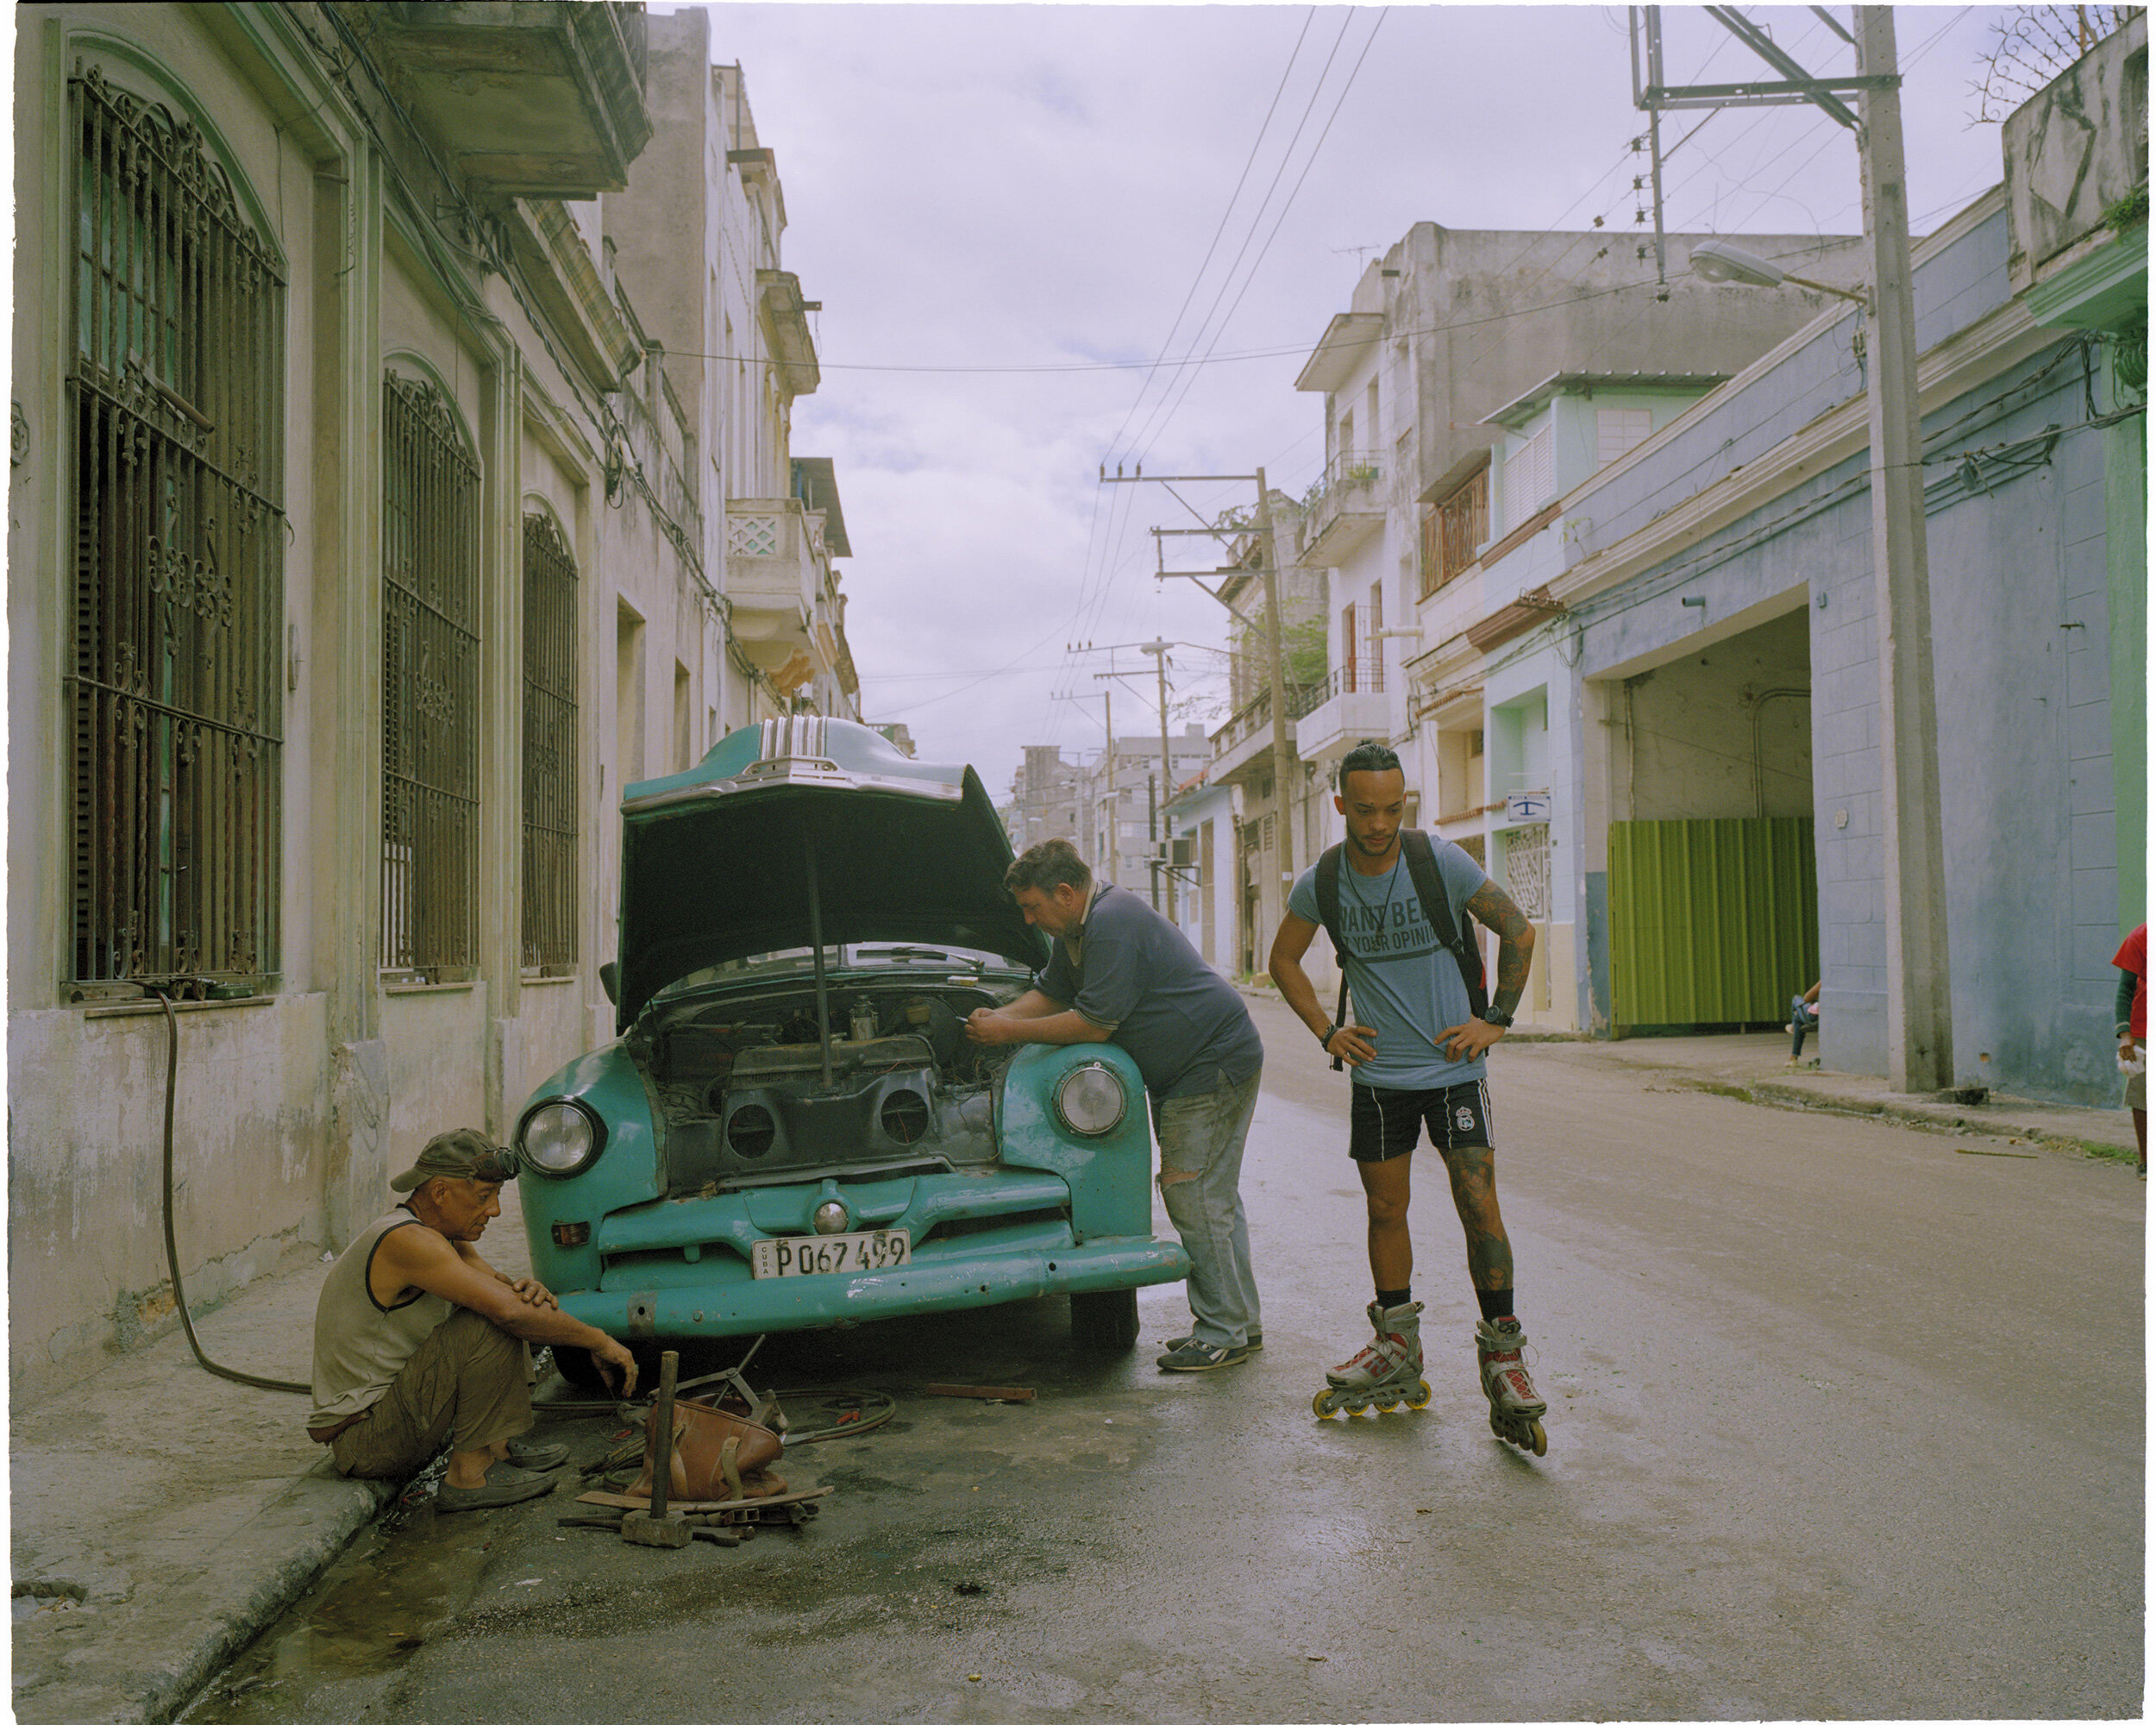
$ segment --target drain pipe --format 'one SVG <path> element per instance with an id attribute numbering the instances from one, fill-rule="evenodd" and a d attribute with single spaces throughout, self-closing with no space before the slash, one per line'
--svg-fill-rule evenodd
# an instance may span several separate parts
<path id="1" fill-rule="evenodd" d="M 174 1116 L 178 1051 L 176 1013 L 170 995 L 160 990 L 157 994 L 167 1023 L 167 1073 L 163 1119 L 163 1227 L 167 1263 L 176 1304 L 189 1345 L 204 1370 L 228 1380 L 268 1390 L 312 1396 L 312 1384 L 273 1379 L 240 1371 L 215 1363 L 208 1358 L 195 1332 L 181 1280 L 174 1227 Z"/>
<path id="2" fill-rule="evenodd" d="M 1811 699 L 1811 691 L 1808 687 L 1766 689 L 1754 699 L 1752 715 L 1754 744 L 1754 770 L 1756 812 L 1763 819 L 1767 813 L 1764 773 L 1762 717 L 1766 703 L 1777 699 Z"/>

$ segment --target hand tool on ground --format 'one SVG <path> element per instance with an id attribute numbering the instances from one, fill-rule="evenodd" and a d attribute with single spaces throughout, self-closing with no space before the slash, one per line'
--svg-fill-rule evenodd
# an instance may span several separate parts
<path id="1" fill-rule="evenodd" d="M 679 1363 L 678 1352 L 668 1350 L 661 1354 L 660 1383 L 653 1414 L 654 1461 L 651 1494 L 648 1508 L 630 1509 L 621 1518 L 621 1537 L 629 1543 L 676 1550 L 692 1544 L 693 1531 L 678 1509 L 668 1515 L 667 1498 L 671 1473 L 674 1405 Z"/>
<path id="2" fill-rule="evenodd" d="M 836 1487 L 824 1487 L 774 1495 L 767 1497 L 726 1500 L 685 1500 L 673 1506 L 673 1510 L 697 1516 L 738 1515 L 768 1509 L 775 1510 L 803 1506 L 813 1513 L 814 1501 L 832 1495 Z M 574 1500 L 580 1504 L 636 1511 L 647 1509 L 646 1499 L 619 1492 L 595 1490 L 581 1494 Z"/>

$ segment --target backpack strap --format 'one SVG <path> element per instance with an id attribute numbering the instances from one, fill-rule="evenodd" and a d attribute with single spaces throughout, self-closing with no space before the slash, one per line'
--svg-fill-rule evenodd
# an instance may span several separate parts
<path id="1" fill-rule="evenodd" d="M 1349 997 L 1344 945 L 1339 919 L 1341 846 L 1335 844 L 1322 853 L 1316 866 L 1314 884 L 1321 922 L 1332 942 L 1341 975 L 1339 995 L 1332 1021 L 1336 1029 L 1344 1025 L 1347 1017 Z M 1343 1070 L 1343 1060 L 1336 1054 L 1332 1059 L 1332 1070 Z"/>
<path id="2" fill-rule="evenodd" d="M 1403 829 L 1401 835 L 1403 850 L 1427 924 L 1455 958 L 1469 997 L 1472 1015 L 1479 1019 L 1489 1006 L 1480 944 L 1472 920 L 1463 907 L 1455 917 L 1438 866 L 1434 847 L 1428 834 L 1418 829 Z"/>

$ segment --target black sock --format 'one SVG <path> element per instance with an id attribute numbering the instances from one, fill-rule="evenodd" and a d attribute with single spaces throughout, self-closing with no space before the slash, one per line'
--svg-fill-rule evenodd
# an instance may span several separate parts
<path id="1" fill-rule="evenodd" d="M 1514 1289 L 1508 1288 L 1494 1290 L 1476 1289 L 1476 1295 L 1482 1317 L 1492 1320 L 1514 1315 Z"/>
<path id="2" fill-rule="evenodd" d="M 1396 1290 L 1377 1289 L 1376 1295 L 1376 1302 L 1382 1309 L 1388 1310 L 1409 1303 L 1412 1298 L 1411 1288 L 1402 1288 Z"/>

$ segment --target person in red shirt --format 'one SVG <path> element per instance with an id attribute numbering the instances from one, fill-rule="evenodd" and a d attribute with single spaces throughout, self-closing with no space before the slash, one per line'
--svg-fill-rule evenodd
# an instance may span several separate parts
<path id="1" fill-rule="evenodd" d="M 2114 1008 L 2120 1069 L 2127 1074 L 2124 1102 L 2132 1113 L 2136 1134 L 2138 1174 L 2146 1180 L 2147 1170 L 2146 1094 L 2146 1057 L 2147 992 L 2147 929 L 2145 922 L 2127 935 L 2112 963 L 2122 973 Z"/>

